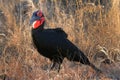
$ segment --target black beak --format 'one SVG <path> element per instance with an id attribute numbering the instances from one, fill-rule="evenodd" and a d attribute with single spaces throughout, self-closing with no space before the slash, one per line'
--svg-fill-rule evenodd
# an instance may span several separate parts
<path id="1" fill-rule="evenodd" d="M 38 16 L 32 16 L 30 20 L 30 25 L 32 25 L 34 21 L 39 20 L 40 20 L 40 17 Z"/>
<path id="2" fill-rule="evenodd" d="M 37 16 L 37 12 L 39 11 L 35 11 L 32 15 L 32 16 L 30 20 L 30 25 L 32 25 L 34 21 L 41 19 L 39 18 L 41 17 Z"/>

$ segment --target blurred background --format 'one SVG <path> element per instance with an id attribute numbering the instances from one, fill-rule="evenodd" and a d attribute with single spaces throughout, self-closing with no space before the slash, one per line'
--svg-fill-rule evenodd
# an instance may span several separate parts
<path id="1" fill-rule="evenodd" d="M 106 80 L 119 80 L 120 78 L 120 0 L 10 0 L 0 0 L 0 80 L 91 80 L 95 79 Z M 65 59 L 62 66 L 60 73 L 57 73 L 57 71 L 54 71 L 48 72 L 49 64 L 51 63 L 48 59 L 41 56 L 36 50 L 33 46 L 32 40 L 31 37 L 31 30 L 32 26 L 29 25 L 29 21 L 32 14 L 35 10 L 40 10 L 44 13 L 46 21 L 45 26 L 45 28 L 62 28 L 68 35 L 68 39 L 74 43 L 79 49 L 81 49 L 90 60 L 90 61 L 103 71 L 104 74 L 100 75 L 96 75 L 96 73 L 90 67 L 79 64 L 75 62 L 71 62 Z"/>

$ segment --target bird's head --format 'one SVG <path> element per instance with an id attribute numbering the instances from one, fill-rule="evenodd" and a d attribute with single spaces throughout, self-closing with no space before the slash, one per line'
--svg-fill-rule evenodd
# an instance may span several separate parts
<path id="1" fill-rule="evenodd" d="M 33 12 L 32 16 L 30 20 L 30 25 L 34 26 L 33 27 L 33 29 L 37 29 L 37 28 L 45 26 L 44 25 L 45 19 L 43 14 L 40 10 L 36 10 L 38 11 Z"/>

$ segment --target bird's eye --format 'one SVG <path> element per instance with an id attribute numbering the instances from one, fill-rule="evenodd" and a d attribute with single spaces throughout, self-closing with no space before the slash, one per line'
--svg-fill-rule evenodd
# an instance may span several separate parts
<path id="1" fill-rule="evenodd" d="M 37 14 L 37 16 L 42 17 L 42 15 L 43 15 L 41 11 L 38 11 Z"/>

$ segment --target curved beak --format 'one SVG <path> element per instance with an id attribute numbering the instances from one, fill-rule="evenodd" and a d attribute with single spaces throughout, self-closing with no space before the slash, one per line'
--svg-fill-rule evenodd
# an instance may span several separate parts
<path id="1" fill-rule="evenodd" d="M 39 20 L 40 20 L 40 17 L 39 16 L 35 16 L 33 15 L 30 20 L 30 25 L 32 25 L 34 21 Z"/>
<path id="2" fill-rule="evenodd" d="M 30 25 L 32 25 L 34 21 L 41 19 L 39 18 L 41 17 L 37 16 L 37 12 L 39 11 L 35 11 L 32 15 L 32 16 L 30 20 Z"/>

